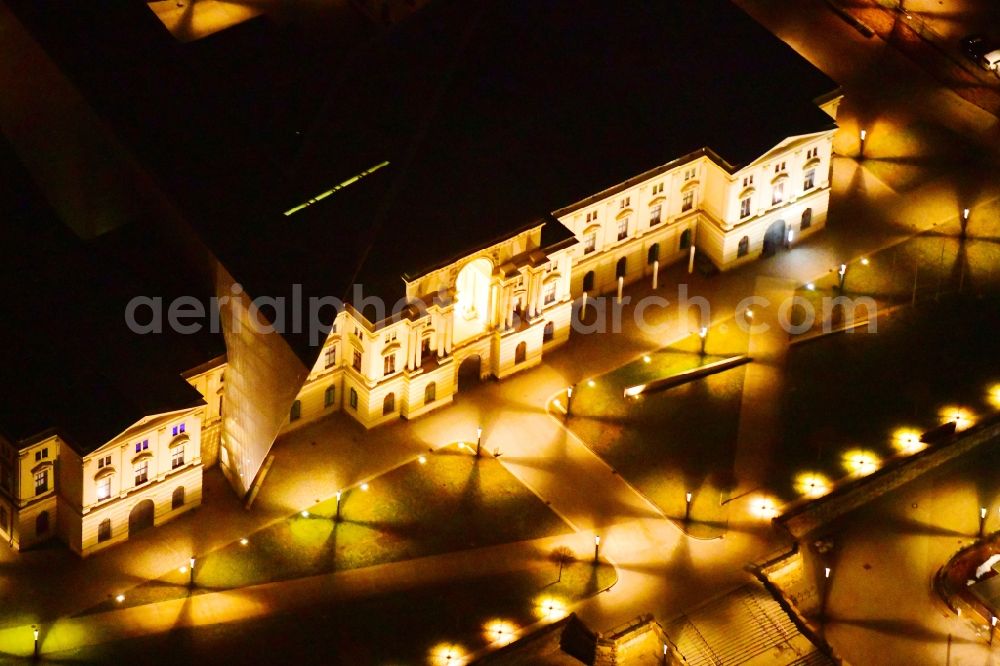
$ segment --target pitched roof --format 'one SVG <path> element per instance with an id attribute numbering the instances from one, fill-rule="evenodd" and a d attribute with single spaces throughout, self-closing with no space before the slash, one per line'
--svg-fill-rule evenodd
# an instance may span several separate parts
<path id="1" fill-rule="evenodd" d="M 732 166 L 746 164 L 788 136 L 826 130 L 833 123 L 812 101 L 837 86 L 728 0 L 646 0 L 642 2 L 549 0 L 434 0 L 403 23 L 381 31 L 354 12 L 348 2 L 317 19 L 260 17 L 197 42 L 177 44 L 143 3 L 65 3 L 54 0 L 6 0 L 130 150 L 175 199 L 214 254 L 252 296 L 290 296 L 298 283 L 306 296 L 348 296 L 352 282 L 391 302 L 403 295 L 403 278 L 544 222 L 547 243 L 569 237 L 548 214 L 675 158 L 708 147 Z M 283 213 L 383 163 L 380 168 L 292 215 Z M 301 338 L 285 334 L 307 366 L 317 353 Z"/>
<path id="2" fill-rule="evenodd" d="M 53 430 L 84 455 L 107 442 L 143 417 L 202 404 L 201 396 L 179 374 L 221 351 L 221 337 L 209 335 L 134 335 L 125 324 L 125 305 L 134 295 L 167 294 L 160 285 L 145 284 L 108 246 L 88 244 L 72 234 L 53 213 L 15 157 L 9 145 L 0 138 L 0 220 L 0 333 L 0 365 L 4 370 L 4 380 L 0 385 L 0 431 L 16 443 L 24 443 Z M 142 261 L 156 262 L 148 252 Z"/>

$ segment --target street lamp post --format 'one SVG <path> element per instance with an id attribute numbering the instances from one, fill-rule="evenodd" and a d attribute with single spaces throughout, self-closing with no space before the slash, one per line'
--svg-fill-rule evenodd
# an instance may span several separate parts
<path id="1" fill-rule="evenodd" d="M 987 511 L 986 507 L 980 507 L 980 511 L 979 530 L 978 535 L 981 540 L 984 535 L 986 519 Z"/>
<path id="2" fill-rule="evenodd" d="M 691 505 L 693 497 L 692 492 L 687 492 L 685 496 L 686 505 L 685 506 L 685 512 L 684 521 L 685 523 L 689 522 L 690 518 Z"/>
<path id="3" fill-rule="evenodd" d="M 699 329 L 700 345 L 700 355 L 704 356 L 706 352 L 706 342 L 707 338 L 708 328 L 703 326 Z"/>
<path id="4" fill-rule="evenodd" d="M 864 156 L 865 143 L 867 138 L 867 129 L 860 129 L 860 147 L 859 156 L 863 158 Z"/>
<path id="5" fill-rule="evenodd" d="M 847 269 L 847 264 L 841 263 L 838 270 L 839 290 L 841 295 L 843 295 Z"/>
<path id="6" fill-rule="evenodd" d="M 475 454 L 478 459 L 481 453 L 482 428 L 481 426 L 477 428 L 477 435 L 476 452 Z"/>
<path id="7" fill-rule="evenodd" d="M 38 625 L 33 625 L 33 654 L 36 659 L 39 655 L 39 635 L 40 633 Z"/>
<path id="8" fill-rule="evenodd" d="M 342 491 L 337 490 L 336 495 L 336 500 L 335 519 L 334 517 L 335 522 L 340 522 L 341 516 L 341 505 Z"/>
<path id="9" fill-rule="evenodd" d="M 196 558 L 192 555 L 189 559 L 189 587 L 194 588 L 194 574 Z"/>
<path id="10" fill-rule="evenodd" d="M 595 535 L 594 541 L 595 543 L 594 558 L 594 562 L 596 565 L 599 561 L 599 553 L 600 541 L 601 539 L 599 535 Z"/>
<path id="11" fill-rule="evenodd" d="M 569 386 L 567 389 L 567 396 L 566 411 L 565 415 L 567 418 L 570 414 L 571 407 L 574 390 L 574 386 Z"/>
<path id="12" fill-rule="evenodd" d="M 996 616 L 991 616 L 991 621 L 989 642 L 989 646 L 992 647 L 993 640 L 998 619 Z"/>

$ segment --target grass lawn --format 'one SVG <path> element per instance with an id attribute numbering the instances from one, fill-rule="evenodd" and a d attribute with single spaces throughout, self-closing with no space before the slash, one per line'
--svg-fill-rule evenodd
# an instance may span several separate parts
<path id="1" fill-rule="evenodd" d="M 920 433 L 943 423 L 947 406 L 957 405 L 980 417 L 997 412 L 988 394 L 989 387 L 1000 382 L 1000 302 L 994 297 L 950 297 L 937 302 L 932 299 L 879 320 L 877 333 L 856 332 L 834 335 L 790 349 L 785 370 L 785 389 L 773 399 L 780 401 L 781 427 L 775 434 L 775 452 L 765 490 L 787 502 L 802 495 L 795 482 L 805 473 L 819 473 L 832 482 L 854 473 L 859 451 L 876 463 L 895 453 L 893 434 L 905 426 Z M 655 501 L 669 516 L 684 516 L 686 490 L 693 490 L 692 520 L 715 524 L 726 521 L 720 505 L 731 485 L 744 371 L 742 367 L 635 400 L 622 398 L 621 387 L 635 382 L 634 363 L 594 379 L 594 387 L 582 387 L 575 396 L 570 428 L 629 481 Z"/>
<path id="2" fill-rule="evenodd" d="M 317 607 L 292 615 L 277 615 L 249 622 L 180 629 L 166 633 L 47 655 L 54 663 L 241 664 L 348 664 L 358 666 L 373 664 L 446 664 L 443 654 L 448 649 L 456 656 L 478 650 L 501 637 L 491 630 L 501 621 L 508 631 L 538 622 L 547 611 L 543 606 L 553 599 L 556 607 L 565 607 L 610 586 L 616 579 L 613 567 L 575 561 L 564 568 L 561 582 L 556 584 L 557 565 L 551 562 L 530 570 L 420 588 L 362 599 L 345 604 Z"/>
<path id="3" fill-rule="evenodd" d="M 371 481 L 367 490 L 352 488 L 342 494 L 340 520 L 335 522 L 336 500 L 331 499 L 309 507 L 307 516 L 298 513 L 248 536 L 246 545 L 236 542 L 212 552 L 196 556 L 196 592 L 213 591 L 362 567 L 460 550 L 544 537 L 569 532 L 569 526 L 489 455 L 476 459 L 469 450 L 450 446 L 425 455 L 426 464 L 414 460 Z M 126 592 L 125 605 L 139 605 L 187 595 L 188 574 L 177 571 L 160 580 L 150 581 Z M 110 600 L 87 612 L 105 610 L 117 604 Z"/>
<path id="4" fill-rule="evenodd" d="M 864 264 L 860 259 L 848 265 L 845 281 L 845 295 L 849 297 L 869 296 L 881 307 L 912 303 L 915 286 L 917 303 L 922 303 L 943 297 L 948 298 L 958 293 L 981 296 L 998 293 L 1000 289 L 1000 242 L 970 238 L 961 243 L 958 238 L 942 235 L 922 234 L 866 257 L 868 263 Z M 839 295 L 837 271 L 832 272 L 816 281 L 813 289 L 801 288 L 796 295 L 812 303 L 816 315 L 815 329 L 821 325 L 822 299 Z M 801 313 L 797 307 L 792 321 L 797 324 L 802 322 Z"/>
<path id="5" fill-rule="evenodd" d="M 582 383 L 574 395 L 573 414 L 568 423 L 571 429 L 626 479 L 654 501 L 669 515 L 683 517 L 685 509 L 685 489 L 696 489 L 710 486 L 716 489 L 728 487 L 731 470 L 719 465 L 720 461 L 732 460 L 745 368 L 736 368 L 673 388 L 628 399 L 623 398 L 624 388 L 653 379 L 665 377 L 725 358 L 721 356 L 698 354 L 697 345 L 685 340 L 683 347 L 670 347 L 651 354 L 651 363 L 637 360 L 594 380 L 594 386 Z M 710 339 L 715 348 L 723 348 L 735 354 L 746 352 L 746 341 L 735 339 L 731 324 L 725 333 L 712 331 Z M 694 517 L 704 520 L 715 520 L 719 516 L 703 514 L 700 501 Z M 734 338 L 722 342 L 723 334 Z"/>

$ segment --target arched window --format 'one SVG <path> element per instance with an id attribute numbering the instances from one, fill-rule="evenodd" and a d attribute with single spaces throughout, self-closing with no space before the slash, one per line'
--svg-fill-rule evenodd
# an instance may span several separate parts
<path id="1" fill-rule="evenodd" d="M 627 263 L 626 258 L 622 256 L 618 261 L 616 265 L 616 278 L 620 278 L 624 277 L 626 273 Z"/>
<path id="2" fill-rule="evenodd" d="M 660 248 L 658 243 L 654 243 L 648 250 L 647 259 L 647 263 L 651 265 L 655 262 L 659 260 L 659 252 Z"/>
<path id="3" fill-rule="evenodd" d="M 515 364 L 523 363 L 526 359 L 526 342 L 522 341 L 517 346 L 515 350 L 515 356 L 514 360 Z"/>
<path id="4" fill-rule="evenodd" d="M 586 292 L 592 292 L 594 288 L 595 275 L 594 271 L 588 271 L 585 275 L 583 281 L 583 285 L 582 289 Z"/>
<path id="5" fill-rule="evenodd" d="M 811 225 L 812 213 L 811 207 L 805 209 L 802 213 L 801 217 L 800 230 L 804 230 L 808 229 Z"/>
<path id="6" fill-rule="evenodd" d="M 427 384 L 425 388 L 424 403 L 429 404 L 433 403 L 436 399 L 436 383 L 432 381 Z"/>
<path id="7" fill-rule="evenodd" d="M 336 391 L 334 386 L 330 386 L 325 390 L 324 397 L 324 404 L 326 408 L 333 406 L 335 402 Z"/>
<path id="8" fill-rule="evenodd" d="M 742 257 L 747 255 L 749 251 L 749 240 L 748 236 L 744 236 L 739 240 L 737 256 Z"/>
<path id="9" fill-rule="evenodd" d="M 680 250 L 686 250 L 690 248 L 691 244 L 691 228 L 684 230 L 680 236 L 679 247 Z"/>
<path id="10" fill-rule="evenodd" d="M 42 511 L 36 518 L 35 530 L 37 537 L 48 533 L 50 518 L 48 511 Z"/>
<path id="11" fill-rule="evenodd" d="M 110 540 L 112 535 L 111 523 L 110 519 L 104 519 L 99 523 L 97 535 L 97 539 L 98 543 Z"/>
<path id="12" fill-rule="evenodd" d="M 301 418 L 301 400 L 295 400 L 291 406 L 290 415 L 290 421 L 295 421 Z"/>
<path id="13" fill-rule="evenodd" d="M 182 507 L 185 503 L 185 489 L 183 486 L 179 486 L 173 490 L 171 501 L 171 509 L 174 510 Z"/>
<path id="14" fill-rule="evenodd" d="M 554 322 L 550 321 L 545 324 L 543 331 L 543 341 L 549 341 L 553 339 L 554 335 Z"/>
<path id="15" fill-rule="evenodd" d="M 394 413 L 394 393 L 390 393 L 385 396 L 383 403 L 383 415 L 388 415 Z"/>

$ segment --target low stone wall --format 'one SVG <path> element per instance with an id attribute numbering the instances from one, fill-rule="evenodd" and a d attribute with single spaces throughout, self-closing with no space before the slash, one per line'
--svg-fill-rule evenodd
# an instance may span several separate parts
<path id="1" fill-rule="evenodd" d="M 776 519 L 776 523 L 785 527 L 796 540 L 801 540 L 826 524 L 888 493 L 934 469 L 970 451 L 983 444 L 1000 438 L 1000 419 L 994 417 L 963 432 L 944 439 L 913 455 L 898 458 L 871 474 L 840 486 L 824 497 L 797 505 Z"/>
<path id="2" fill-rule="evenodd" d="M 680 665 L 684 662 L 661 627 L 649 613 L 638 617 L 633 621 L 609 631 L 597 634 L 596 648 L 593 664 L 597 666 L 612 666 L 624 664 L 643 664 L 659 657 L 663 664 Z M 665 645 L 667 649 L 664 657 L 663 649 Z"/>

